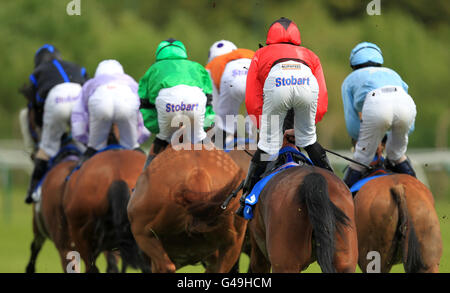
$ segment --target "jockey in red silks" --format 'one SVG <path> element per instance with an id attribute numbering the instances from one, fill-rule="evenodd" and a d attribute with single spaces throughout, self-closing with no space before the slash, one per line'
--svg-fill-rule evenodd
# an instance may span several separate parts
<path id="1" fill-rule="evenodd" d="M 321 120 L 327 110 L 328 98 L 325 81 L 319 58 L 310 50 L 301 46 L 300 33 L 296 24 L 287 18 L 281 18 L 273 23 L 270 27 L 267 35 L 266 46 L 259 49 L 254 55 L 247 75 L 246 94 L 245 100 L 247 111 L 259 130 L 259 137 L 258 148 L 252 159 L 244 185 L 243 199 L 258 181 L 266 168 L 269 160 L 261 158 L 261 154 L 276 155 L 281 147 L 284 129 L 294 129 L 296 145 L 305 149 L 314 165 L 332 171 L 325 152 L 317 141 L 315 124 Z M 243 201 L 241 198 L 241 207 L 237 210 L 237 215 L 242 215 Z"/>

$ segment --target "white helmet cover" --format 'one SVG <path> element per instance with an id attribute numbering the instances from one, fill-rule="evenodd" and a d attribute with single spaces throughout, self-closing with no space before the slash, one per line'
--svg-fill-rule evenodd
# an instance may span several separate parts
<path id="1" fill-rule="evenodd" d="M 95 77 L 106 74 L 110 75 L 115 74 L 124 74 L 124 71 L 122 65 L 116 60 L 105 60 L 100 62 L 97 68 L 95 73 Z"/>
<path id="2" fill-rule="evenodd" d="M 221 40 L 216 42 L 210 47 L 208 58 L 208 63 L 216 57 L 225 54 L 232 52 L 232 51 L 237 49 L 236 45 L 233 43 L 229 41 L 225 40 Z"/>

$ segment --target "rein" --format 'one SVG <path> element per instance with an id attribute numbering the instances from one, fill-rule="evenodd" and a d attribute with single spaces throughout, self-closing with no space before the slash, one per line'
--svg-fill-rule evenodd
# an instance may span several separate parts
<path id="1" fill-rule="evenodd" d="M 371 170 L 374 168 L 370 166 L 356 161 L 345 156 L 335 152 L 329 150 L 324 148 L 325 151 L 329 153 L 333 154 L 342 158 L 346 160 L 359 165 L 366 168 L 367 170 Z"/>

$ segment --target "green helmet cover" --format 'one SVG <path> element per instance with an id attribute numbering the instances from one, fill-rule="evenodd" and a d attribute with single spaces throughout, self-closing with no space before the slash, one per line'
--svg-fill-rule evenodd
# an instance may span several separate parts
<path id="1" fill-rule="evenodd" d="M 169 40 L 162 41 L 158 46 L 156 52 L 156 61 L 168 59 L 187 59 L 187 54 L 186 49 L 183 43 L 180 41 L 173 39 L 167 39 Z"/>

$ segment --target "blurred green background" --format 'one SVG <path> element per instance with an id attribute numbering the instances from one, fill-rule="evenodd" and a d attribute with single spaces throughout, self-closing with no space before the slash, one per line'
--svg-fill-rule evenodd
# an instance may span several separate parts
<path id="1" fill-rule="evenodd" d="M 345 128 L 340 89 L 343 80 L 351 71 L 348 60 L 351 49 L 360 41 L 371 41 L 380 46 L 383 51 L 385 66 L 395 69 L 409 85 L 409 92 L 417 104 L 416 130 L 410 137 L 409 149 L 449 148 L 450 138 L 450 84 L 448 70 L 450 63 L 450 0 L 397 0 L 380 0 L 381 15 L 368 16 L 366 7 L 370 0 L 278 0 L 271 1 L 243 0 L 81 0 L 81 16 L 68 16 L 65 9 L 70 0 L 1 0 L 0 5 L 0 140 L 21 140 L 18 112 L 27 104 L 18 91 L 33 70 L 33 59 L 36 49 L 45 43 L 51 43 L 61 51 L 63 58 L 86 67 L 92 77 L 98 63 L 104 59 L 118 59 L 128 73 L 138 81 L 155 59 L 154 54 L 159 42 L 170 37 L 180 39 L 187 47 L 189 58 L 202 64 L 206 64 L 209 48 L 215 41 L 223 39 L 232 40 L 238 47 L 257 50 L 260 43 L 264 45 L 267 31 L 272 22 L 282 16 L 290 18 L 299 25 L 303 45 L 314 51 L 320 58 L 323 66 L 329 94 L 329 111 L 317 127 L 320 143 L 330 149 L 350 149 L 350 139 Z M 27 261 L 32 237 L 31 208 L 22 203 L 28 183 L 28 173 L 15 170 L 1 178 L 0 183 L 11 182 L 8 186 L 0 186 L 0 272 L 23 272 Z M 437 200 L 436 207 L 440 221 L 444 244 L 441 271 L 450 272 L 450 233 L 450 202 L 449 165 L 442 168 L 426 167 L 430 187 Z M 38 261 L 37 272 L 62 272 L 54 245 L 48 241 Z M 201 271 L 202 267 L 188 267 L 182 271 Z M 309 271 L 316 272 L 319 268 L 314 264 Z M 401 266 L 396 266 L 394 272 L 402 272 Z M 102 257 L 100 267 L 104 269 Z"/>

